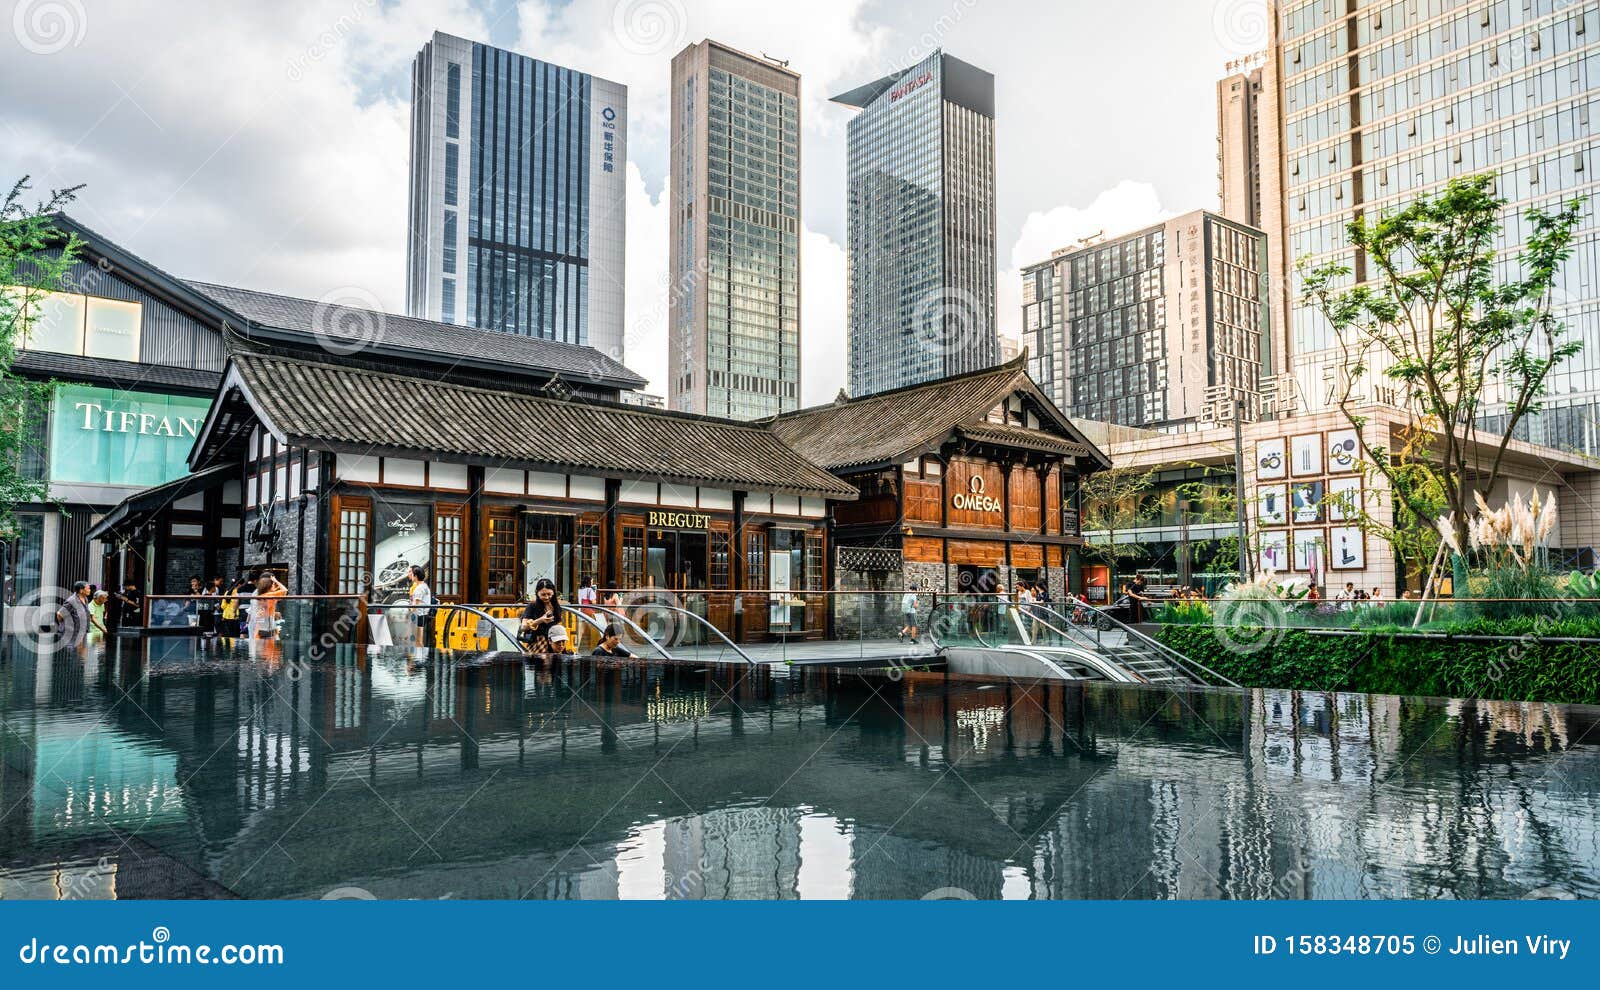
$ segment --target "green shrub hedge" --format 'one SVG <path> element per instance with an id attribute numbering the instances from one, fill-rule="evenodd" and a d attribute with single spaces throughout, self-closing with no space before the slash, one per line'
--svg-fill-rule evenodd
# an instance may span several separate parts
<path id="1" fill-rule="evenodd" d="M 1161 641 L 1244 686 L 1253 687 L 1546 702 L 1600 704 L 1600 643 L 1560 643 L 1529 636 L 1519 640 L 1486 642 L 1410 636 L 1398 633 L 1365 631 L 1348 635 L 1330 635 L 1298 630 L 1286 631 L 1259 652 L 1243 653 L 1230 649 L 1211 626 L 1170 624 L 1159 631 Z M 1520 635 L 1533 632 L 1531 620 L 1525 630 L 1516 622 L 1486 623 L 1484 629 L 1460 629 L 1478 635 Z M 1546 624 L 1536 631 L 1546 636 L 1563 635 Z"/>

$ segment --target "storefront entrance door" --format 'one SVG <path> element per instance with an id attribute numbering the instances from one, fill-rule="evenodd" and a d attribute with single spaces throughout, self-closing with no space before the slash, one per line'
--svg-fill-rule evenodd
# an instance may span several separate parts
<path id="1" fill-rule="evenodd" d="M 553 542 L 529 540 L 525 542 L 524 559 L 524 591 L 528 600 L 532 600 L 535 585 L 540 578 L 548 578 L 560 586 L 557 571 L 557 544 Z"/>

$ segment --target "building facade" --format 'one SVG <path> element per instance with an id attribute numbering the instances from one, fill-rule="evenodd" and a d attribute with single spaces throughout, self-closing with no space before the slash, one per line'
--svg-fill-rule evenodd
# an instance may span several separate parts
<path id="1" fill-rule="evenodd" d="M 1248 423 L 1242 427 L 1246 566 L 1254 573 L 1269 571 L 1319 588 L 1330 598 L 1347 584 L 1392 600 L 1408 590 L 1420 594 L 1429 560 L 1403 559 L 1383 532 L 1397 523 L 1386 478 L 1366 463 L 1354 430 L 1342 410 L 1323 411 Z M 1145 574 L 1152 589 L 1191 585 L 1213 594 L 1237 579 L 1239 537 L 1234 430 L 1222 427 L 1171 434 L 1084 423 L 1085 432 L 1113 458 L 1119 470 L 1150 475 L 1137 510 L 1120 514 L 1139 521 L 1116 532 L 1086 531 L 1090 543 L 1116 543 L 1121 549 L 1084 569 L 1091 601 L 1102 600 L 1136 572 Z M 1544 543 L 1554 569 L 1593 568 L 1598 541 L 1592 497 L 1600 488 L 1600 471 L 1584 456 L 1514 440 L 1507 446 L 1501 479 L 1483 494 L 1493 507 L 1538 493 L 1557 502 L 1556 525 Z M 1355 408 L 1373 441 L 1391 450 L 1403 448 L 1411 420 L 1401 411 L 1387 405 L 1370 404 Z M 1464 441 L 1479 447 L 1487 464 L 1498 438 Z M 1110 574 L 1109 557 L 1117 561 L 1117 575 Z M 1092 519 L 1109 518 L 1105 513 L 1089 512 Z"/>
<path id="2" fill-rule="evenodd" d="M 833 101 L 859 109 L 848 128 L 848 289 L 849 391 L 861 396 L 989 367 L 999 360 L 995 310 L 996 238 L 994 80 L 992 74 L 937 51 L 919 64 L 836 97 Z"/>
<path id="3" fill-rule="evenodd" d="M 1265 115 L 1265 89 L 1264 68 L 1258 66 L 1229 75 L 1217 82 L 1219 211 L 1224 217 L 1259 228 L 1263 225 L 1262 196 L 1261 127 L 1273 125 L 1271 118 Z"/>
<path id="4" fill-rule="evenodd" d="M 413 361 L 251 349 L 234 350 L 188 461 L 193 471 L 243 480 L 244 565 L 278 572 L 294 593 L 373 598 L 412 564 L 427 565 L 431 588 L 442 601 L 516 609 L 548 577 L 569 601 L 585 578 L 622 594 L 624 605 L 670 602 L 738 640 L 892 632 L 902 591 L 912 583 L 929 592 L 994 593 L 1020 577 L 1048 582 L 1064 595 L 1071 549 L 1079 545 L 1077 498 L 1080 475 L 1106 468 L 1108 461 L 1030 384 L 1022 362 L 890 393 L 798 411 L 758 423 L 649 410 L 601 398 L 552 397 L 544 387 L 513 373 L 489 389 L 468 380 L 441 378 Z M 387 411 L 401 405 L 414 413 L 398 419 Z"/>
<path id="5" fill-rule="evenodd" d="M 1152 429 L 1188 429 L 1217 413 L 1217 406 L 1253 396 L 1272 366 L 1269 339 L 1270 316 L 1267 243 L 1263 231 L 1201 210 L 1131 234 L 1060 252 L 1023 270 L 1023 336 L 1034 380 L 1069 416 Z"/>
<path id="6" fill-rule="evenodd" d="M 669 317 L 669 405 L 676 410 L 740 419 L 763 418 L 798 408 L 800 395 L 800 76 L 785 66 L 708 40 L 684 48 L 672 61 L 671 227 Z"/>
<path id="7" fill-rule="evenodd" d="M 623 359 L 627 94 L 624 86 L 581 72 L 437 32 L 413 60 L 407 312 L 412 317 L 592 346 L 617 360 Z"/>
<path id="8" fill-rule="evenodd" d="M 225 361 L 224 312 L 200 293 L 64 215 L 53 226 L 83 242 L 78 257 L 60 284 L 34 299 L 29 337 L 20 342 L 14 370 L 25 378 L 56 383 L 21 469 L 48 487 L 48 501 L 17 506 L 18 530 L 0 543 L 6 629 L 26 628 L 37 615 L 49 616 L 66 589 L 81 579 L 104 587 L 131 580 L 145 590 L 236 565 L 241 533 L 236 526 L 215 525 L 204 539 L 203 523 L 221 518 L 240 499 L 239 485 L 202 492 L 171 492 L 147 526 L 123 539 L 95 539 L 93 529 L 121 501 L 147 489 L 180 481 L 188 475 L 187 453 L 207 412 Z"/>
<path id="9" fill-rule="evenodd" d="M 1345 226 L 1356 217 L 1372 219 L 1440 189 L 1453 177 L 1498 171 L 1498 192 L 1512 204 L 1497 248 L 1502 275 L 1507 275 L 1530 229 L 1526 212 L 1595 192 L 1596 134 L 1590 118 L 1600 111 L 1600 6 L 1563 0 L 1440 0 L 1364 3 L 1353 0 L 1275 0 L 1263 90 L 1282 105 L 1264 139 L 1281 140 L 1281 154 L 1262 144 L 1263 164 L 1283 169 L 1284 234 L 1271 262 L 1284 273 L 1299 259 L 1347 264 L 1359 284 L 1377 275 L 1348 243 Z M 1591 203 L 1560 278 L 1557 312 L 1584 349 L 1552 376 L 1546 407 L 1526 427 L 1529 438 L 1550 447 L 1600 451 L 1600 229 Z M 1309 409 L 1326 407 L 1342 373 L 1330 328 L 1320 313 L 1295 301 L 1287 340 L 1298 390 Z M 1384 400 L 1383 378 L 1358 386 L 1365 398 Z"/>
<path id="10" fill-rule="evenodd" d="M 836 590 L 857 593 L 838 597 L 835 620 L 866 635 L 892 635 L 902 620 L 893 593 L 914 587 L 924 594 L 990 595 L 1027 581 L 1046 584 L 1057 601 L 1080 586 L 1077 578 L 1081 479 L 1111 464 L 1032 382 L 1020 357 L 1006 365 L 805 410 L 778 418 L 771 427 L 786 443 L 854 486 L 858 498 L 830 503 Z"/>

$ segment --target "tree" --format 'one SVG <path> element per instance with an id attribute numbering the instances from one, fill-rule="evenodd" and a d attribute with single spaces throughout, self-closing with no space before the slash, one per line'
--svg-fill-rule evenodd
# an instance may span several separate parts
<path id="1" fill-rule="evenodd" d="M 48 496 L 48 483 L 27 470 L 24 458 L 35 443 L 53 388 L 52 383 L 25 379 L 12 370 L 17 354 L 31 335 L 47 293 L 62 289 L 82 245 L 76 235 L 67 236 L 54 226 L 53 217 L 74 198 L 79 187 L 53 191 L 49 198 L 30 207 L 23 201 L 30 187 L 26 176 L 16 182 L 0 205 L 0 540 L 13 539 L 17 528 L 16 509 L 20 503 L 44 501 Z"/>
<path id="2" fill-rule="evenodd" d="M 1353 275 L 1346 264 L 1302 265 L 1306 301 L 1327 317 L 1344 359 L 1345 375 L 1337 403 L 1355 431 L 1366 461 L 1389 482 L 1397 519 L 1436 519 L 1440 501 L 1454 517 L 1459 544 L 1467 547 L 1466 522 L 1477 492 L 1487 493 L 1500 477 L 1507 447 L 1518 425 L 1542 404 L 1552 372 L 1582 349 L 1555 314 L 1558 272 L 1570 253 L 1573 233 L 1581 218 L 1583 199 L 1570 200 L 1552 212 L 1531 208 L 1522 212 L 1529 231 L 1516 265 L 1504 281 L 1496 275 L 1496 246 L 1507 201 L 1495 192 L 1496 176 L 1488 174 L 1451 180 L 1439 194 L 1421 197 L 1371 223 L 1359 216 L 1346 227 L 1350 244 L 1371 275 L 1365 283 L 1340 289 Z M 1395 457 L 1388 437 L 1374 435 L 1367 418 L 1356 413 L 1358 383 L 1373 369 L 1397 385 L 1399 405 L 1412 417 L 1404 444 L 1414 455 Z M 1504 430 L 1496 444 L 1480 444 L 1478 434 L 1491 387 L 1503 398 L 1504 412 L 1496 411 L 1496 425 Z"/>
<path id="3" fill-rule="evenodd" d="M 1083 550 L 1084 554 L 1109 565 L 1114 586 L 1118 562 L 1144 558 L 1145 548 L 1139 543 L 1117 543 L 1116 538 L 1119 532 L 1138 528 L 1149 520 L 1152 511 L 1146 497 L 1155 485 L 1156 468 L 1114 466 L 1087 476 L 1082 482 L 1081 493 L 1083 509 L 1081 528 L 1085 534 L 1103 535 L 1103 539 L 1086 540 Z"/>

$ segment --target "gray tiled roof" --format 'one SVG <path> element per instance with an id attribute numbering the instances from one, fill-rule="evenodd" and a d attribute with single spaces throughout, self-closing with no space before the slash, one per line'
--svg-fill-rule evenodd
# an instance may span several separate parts
<path id="1" fill-rule="evenodd" d="M 483 464 L 546 468 L 739 489 L 773 491 L 831 498 L 855 498 L 855 489 L 786 445 L 764 426 L 654 411 L 612 403 L 570 401 L 466 386 L 284 356 L 236 353 L 231 361 L 260 414 L 292 445 L 351 452 L 403 451 L 417 457 L 443 457 Z"/>
<path id="2" fill-rule="evenodd" d="M 325 304 L 313 300 L 199 282 L 188 282 L 192 288 L 260 327 L 327 340 L 332 353 L 369 349 L 404 356 L 405 352 L 421 353 L 460 362 L 552 371 L 575 383 L 590 382 L 628 389 L 644 387 L 648 381 L 593 347 L 509 333 L 480 330 L 360 308 Z"/>
<path id="3" fill-rule="evenodd" d="M 202 392 L 214 391 L 222 376 L 217 371 L 183 368 L 167 365 L 120 361 L 33 350 L 20 350 L 14 363 L 15 370 L 29 375 L 75 381 L 102 381 L 111 383 L 117 389 L 134 391 L 155 388 L 176 388 Z"/>
<path id="4" fill-rule="evenodd" d="M 894 463 L 940 444 L 954 432 L 960 431 L 973 439 L 1104 460 L 1104 455 L 1087 442 L 1038 390 L 1027 375 L 1025 355 L 996 368 L 785 414 L 770 422 L 775 433 L 809 459 L 831 470 Z M 985 423 L 990 411 L 1017 390 L 1033 392 L 1042 408 L 1051 411 L 1059 431 L 1072 439 L 1045 432 Z"/>

